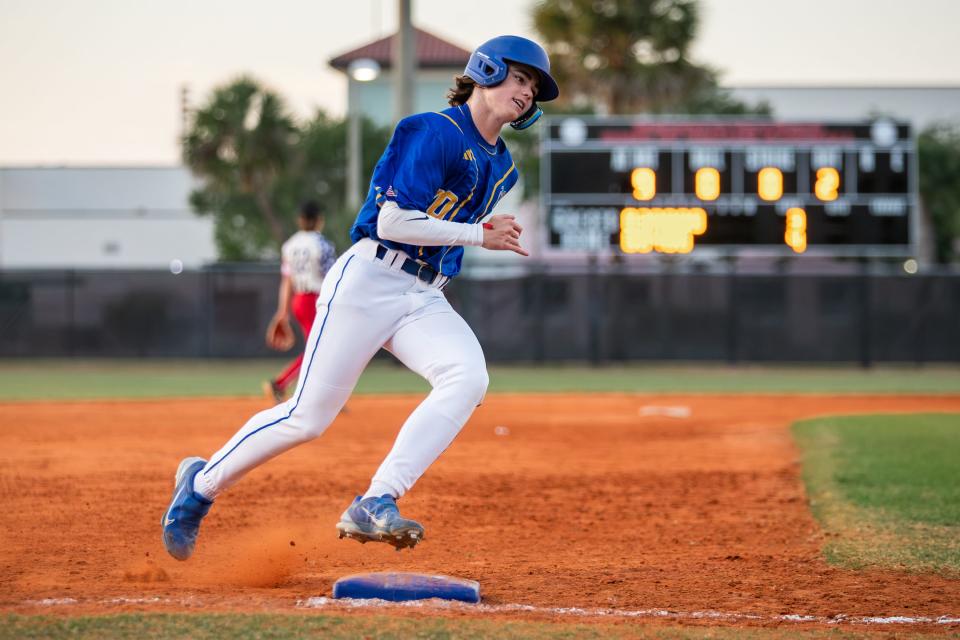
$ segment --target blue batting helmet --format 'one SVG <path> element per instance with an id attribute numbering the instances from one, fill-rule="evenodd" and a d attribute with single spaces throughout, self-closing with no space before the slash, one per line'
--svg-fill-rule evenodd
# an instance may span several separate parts
<path id="1" fill-rule="evenodd" d="M 550 73 L 550 64 L 548 55 L 537 43 L 522 37 L 506 35 L 494 38 L 482 44 L 472 53 L 463 74 L 474 80 L 479 86 L 488 87 L 497 85 L 506 80 L 509 62 L 526 65 L 536 70 L 539 74 L 538 92 L 534 99 L 534 104 L 528 112 L 511 125 L 515 128 L 523 129 L 533 124 L 543 114 L 535 102 L 553 100 L 559 96 L 559 88 Z"/>

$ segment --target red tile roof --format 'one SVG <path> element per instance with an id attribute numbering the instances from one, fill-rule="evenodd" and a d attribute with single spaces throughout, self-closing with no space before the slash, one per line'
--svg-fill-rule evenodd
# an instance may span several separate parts
<path id="1" fill-rule="evenodd" d="M 415 28 L 417 57 L 419 68 L 463 68 L 472 53 L 419 28 Z M 395 34 L 333 57 L 328 63 L 333 67 L 344 72 L 352 61 L 363 58 L 370 58 L 375 60 L 384 68 L 391 68 L 393 44 L 397 38 Z"/>

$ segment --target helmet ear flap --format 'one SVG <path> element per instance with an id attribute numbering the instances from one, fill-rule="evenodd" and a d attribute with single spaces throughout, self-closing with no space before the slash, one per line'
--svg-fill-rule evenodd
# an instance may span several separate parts
<path id="1" fill-rule="evenodd" d="M 507 66 L 506 62 L 489 56 L 478 50 L 473 53 L 468 61 L 464 74 L 471 78 L 480 86 L 493 86 L 498 84 L 506 78 L 507 72 Z"/>
<path id="2" fill-rule="evenodd" d="M 518 119 L 510 123 L 511 127 L 516 130 L 524 130 L 531 126 L 538 121 L 543 114 L 542 110 L 536 102 L 534 102 L 532 107 Z"/>

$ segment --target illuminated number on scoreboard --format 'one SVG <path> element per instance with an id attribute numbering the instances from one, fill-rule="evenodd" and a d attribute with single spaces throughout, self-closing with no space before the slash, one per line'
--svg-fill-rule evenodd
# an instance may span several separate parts
<path id="1" fill-rule="evenodd" d="M 712 201 L 717 199 L 720 193 L 720 174 L 717 169 L 710 167 L 704 167 L 697 170 L 695 176 L 695 193 L 698 198 L 705 201 Z"/>
<path id="2" fill-rule="evenodd" d="M 707 214 L 703 208 L 628 208 L 622 210 L 620 216 L 621 227 L 620 238 L 620 247 L 626 253 L 648 253 L 653 250 L 665 253 L 690 253 L 694 246 L 694 235 L 702 235 L 707 229 Z"/>
<path id="3" fill-rule="evenodd" d="M 634 169 L 631 173 L 631 183 L 633 190 L 633 197 L 638 200 L 645 201 L 653 199 L 656 194 L 656 175 L 654 170 L 650 168 L 643 167 Z"/>
<path id="4" fill-rule="evenodd" d="M 760 198 L 766 201 L 774 201 L 783 196 L 783 175 L 779 168 L 771 167 L 763 167 L 758 173 L 758 194 Z"/>
<path id="5" fill-rule="evenodd" d="M 837 169 L 830 167 L 824 167 L 817 170 L 815 187 L 814 189 L 816 197 L 822 201 L 832 201 L 837 199 L 840 182 L 840 178 Z"/>
<path id="6" fill-rule="evenodd" d="M 458 201 L 458 197 L 452 192 L 440 189 L 437 193 L 433 202 L 426 211 L 428 215 L 442 219 Z"/>
<path id="7" fill-rule="evenodd" d="M 795 253 L 802 253 L 806 250 L 807 244 L 806 228 L 807 224 L 807 219 L 805 209 L 795 207 L 789 208 L 786 212 L 786 228 L 784 238 L 786 244 L 792 248 Z"/>

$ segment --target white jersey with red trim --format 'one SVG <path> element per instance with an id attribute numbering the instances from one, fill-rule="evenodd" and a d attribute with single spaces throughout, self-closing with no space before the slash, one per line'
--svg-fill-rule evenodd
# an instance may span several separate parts
<path id="1" fill-rule="evenodd" d="M 282 274 L 290 278 L 295 293 L 315 293 L 320 291 L 324 277 L 336 260 L 336 252 L 333 244 L 319 232 L 301 230 L 289 238 L 283 245 L 281 251 L 282 260 L 281 269 Z"/>

